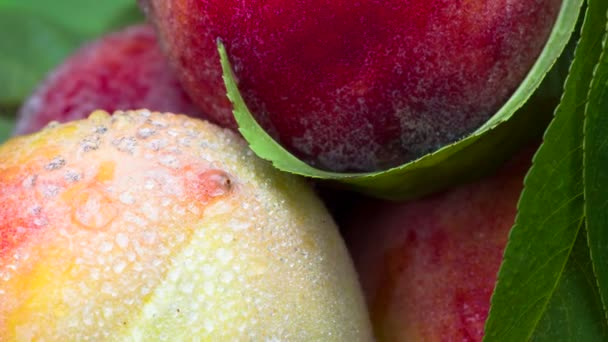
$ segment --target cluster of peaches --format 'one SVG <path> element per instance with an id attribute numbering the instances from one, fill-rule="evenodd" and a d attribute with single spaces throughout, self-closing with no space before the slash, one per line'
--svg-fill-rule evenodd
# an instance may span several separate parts
<path id="1" fill-rule="evenodd" d="M 512 94 L 539 56 L 560 8 L 561 0 L 427 1 L 244 1 L 142 0 L 139 4 L 151 23 L 126 28 L 82 47 L 48 76 L 21 108 L 14 137 L 0 147 L 0 341 L 57 340 L 362 341 L 481 341 L 499 266 L 533 150 L 529 147 L 487 178 L 408 201 L 379 201 L 279 171 L 256 156 L 239 134 L 225 88 L 217 48 L 218 37 L 225 43 L 244 99 L 261 126 L 286 149 L 312 166 L 338 172 L 377 171 L 401 165 L 468 135 L 491 117 Z"/>

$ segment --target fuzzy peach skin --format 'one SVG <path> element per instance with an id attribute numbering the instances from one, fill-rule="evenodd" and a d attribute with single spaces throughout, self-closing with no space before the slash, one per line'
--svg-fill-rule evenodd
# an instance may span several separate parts
<path id="1" fill-rule="evenodd" d="M 523 186 L 523 179 L 530 164 L 532 149 L 523 152 L 496 174 L 480 181 L 462 186 L 422 199 L 401 203 L 365 202 L 357 206 L 355 213 L 342 225 L 346 240 L 355 261 L 369 305 L 374 330 L 379 341 L 481 341 L 495 283 L 510 229 L 514 223 L 517 203 Z"/>
<path id="2" fill-rule="evenodd" d="M 100 109 L 111 111 L 136 108 L 183 113 L 194 117 L 205 118 L 183 90 L 160 49 L 154 29 L 148 23 L 128 27 L 120 31 L 110 33 L 82 47 L 51 72 L 25 102 L 20 110 L 14 134 L 25 134 L 38 131 L 51 121 L 64 122 L 86 118 L 93 110 Z"/>
<path id="3" fill-rule="evenodd" d="M 51 126 L 38 133 L 12 139 L 0 147 L 0 340 L 92 340 L 315 341 L 367 341 L 372 339 L 364 302 L 350 259 L 331 217 L 308 186 L 298 178 L 274 170 L 270 165 L 256 158 L 237 135 L 207 123 L 179 115 L 154 113 L 143 111 L 116 112 L 111 118 L 106 112 L 96 111 L 86 120 Z"/>
<path id="4" fill-rule="evenodd" d="M 481 126 L 503 106 L 526 76 L 544 47 L 561 7 L 562 0 L 389 0 L 377 1 L 327 0 L 286 1 L 250 0 L 139 0 L 140 5 L 157 29 L 160 41 L 185 89 L 202 111 L 209 113 L 209 119 L 229 127 L 235 124 L 224 86 L 216 43 L 219 37 L 224 42 L 245 102 L 261 126 L 285 148 L 307 163 L 322 169 L 344 172 L 382 170 L 409 162 L 469 135 Z"/>

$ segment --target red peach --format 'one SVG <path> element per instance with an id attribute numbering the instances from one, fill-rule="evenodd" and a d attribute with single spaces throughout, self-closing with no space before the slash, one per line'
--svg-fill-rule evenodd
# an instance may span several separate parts
<path id="1" fill-rule="evenodd" d="M 169 111 L 197 116 L 201 116 L 186 93 L 182 89 L 168 64 L 157 43 L 156 35 L 150 25 L 137 25 L 108 35 L 83 47 L 50 74 L 25 103 L 20 111 L 15 134 L 33 133 L 52 121 L 63 122 L 86 118 L 93 110 L 100 109 L 109 111 L 145 108 L 158 111 Z"/>
<path id="2" fill-rule="evenodd" d="M 260 124 L 281 144 L 301 159 L 316 167 L 337 171 L 368 171 L 384 169 L 410 161 L 466 136 L 479 127 L 502 106 L 522 81 L 542 50 L 561 6 L 562 0 L 503 0 L 489 1 L 400 0 L 355 2 L 342 0 L 323 1 L 197 0 L 139 0 L 142 6 L 156 26 L 166 51 L 193 100 L 218 123 L 231 127 L 235 126 L 225 94 L 215 41 L 220 37 L 226 46 L 245 101 Z"/>
<path id="3" fill-rule="evenodd" d="M 421 199 L 402 203 L 367 202 L 356 207 L 355 214 L 346 220 L 343 229 L 348 246 L 353 257 L 365 292 L 375 332 L 380 341 L 481 341 L 495 283 L 510 229 L 514 223 L 516 207 L 523 185 L 523 178 L 530 164 L 530 152 L 526 151 L 494 175 L 482 180 Z"/>

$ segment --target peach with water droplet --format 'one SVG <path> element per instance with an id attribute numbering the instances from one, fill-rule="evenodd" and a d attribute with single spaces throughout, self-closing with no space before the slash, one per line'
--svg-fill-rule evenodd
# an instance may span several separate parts
<path id="1" fill-rule="evenodd" d="M 347 252 L 334 222 L 311 189 L 301 179 L 279 172 L 253 155 L 238 135 L 208 123 L 180 115 L 142 110 L 116 113 L 94 112 L 88 119 L 49 127 L 35 134 L 13 138 L 0 147 L 0 340 L 189 340 L 284 340 L 365 341 L 371 338 L 363 297 Z"/>

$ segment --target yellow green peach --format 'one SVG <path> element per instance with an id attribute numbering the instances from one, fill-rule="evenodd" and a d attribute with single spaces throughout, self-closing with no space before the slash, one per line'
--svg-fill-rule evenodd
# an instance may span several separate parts
<path id="1" fill-rule="evenodd" d="M 144 110 L 113 113 L 95 112 L 88 119 L 49 127 L 36 134 L 13 138 L 0 147 L 0 340 L 158 340 L 195 339 L 209 341 L 243 340 L 364 341 L 372 339 L 364 302 L 348 253 L 331 217 L 313 192 L 301 179 L 274 170 L 271 166 L 255 157 L 238 135 L 199 120 L 180 115 L 154 113 Z"/>

